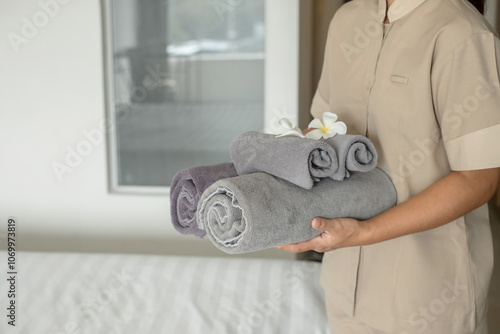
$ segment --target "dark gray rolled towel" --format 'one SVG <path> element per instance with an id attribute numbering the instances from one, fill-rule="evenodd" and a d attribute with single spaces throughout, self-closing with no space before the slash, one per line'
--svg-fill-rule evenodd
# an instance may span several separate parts
<path id="1" fill-rule="evenodd" d="M 359 135 L 337 135 L 331 138 L 321 140 L 332 146 L 336 150 L 339 162 L 339 167 L 332 177 L 336 180 L 340 181 L 350 176 L 350 172 L 367 172 L 377 167 L 377 152 L 372 142 L 367 137 Z"/>
<path id="2" fill-rule="evenodd" d="M 256 132 L 247 132 L 233 140 L 230 149 L 230 154 L 238 174 L 241 175 L 259 172 L 264 172 L 279 177 L 305 189 L 311 189 L 314 183 L 319 181 L 322 178 L 330 177 L 337 171 L 339 166 L 336 152 L 334 148 L 328 143 L 320 141 L 290 136 L 278 138 L 273 135 Z"/>
<path id="3" fill-rule="evenodd" d="M 311 223 L 315 217 L 334 218 L 346 217 L 364 220 L 372 217 L 396 205 L 397 199 L 396 190 L 389 176 L 379 169 L 375 169 L 369 172 L 363 173 L 354 172 L 350 178 L 343 181 L 336 181 L 330 178 L 322 180 L 310 190 L 303 189 L 283 180 L 265 173 L 255 173 L 222 180 L 213 184 L 202 194 L 198 206 L 197 214 L 199 227 L 207 232 L 209 238 L 216 247 L 229 254 L 245 253 L 308 240 L 320 234 L 320 232 L 312 228 Z"/>
<path id="4" fill-rule="evenodd" d="M 202 193 L 211 185 L 217 181 L 226 178 L 237 176 L 236 170 L 231 162 L 209 166 L 203 166 L 182 170 L 175 175 L 172 181 L 170 189 L 170 208 L 172 224 L 176 230 L 183 234 L 191 234 L 201 238 L 207 233 L 203 230 L 198 228 L 196 217 L 196 211 L 198 203 Z"/>

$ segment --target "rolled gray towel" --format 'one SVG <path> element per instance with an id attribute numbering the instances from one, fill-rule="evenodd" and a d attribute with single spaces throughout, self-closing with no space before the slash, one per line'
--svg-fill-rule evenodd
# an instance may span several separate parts
<path id="1" fill-rule="evenodd" d="M 350 172 L 367 172 L 373 170 L 377 165 L 377 152 L 372 142 L 367 137 L 359 135 L 337 135 L 331 138 L 321 140 L 332 146 L 336 150 L 339 162 L 337 171 L 333 174 L 333 178 L 340 181 L 350 176 Z"/>
<path id="2" fill-rule="evenodd" d="M 311 222 L 316 217 L 333 218 L 346 217 L 364 220 L 372 217 L 396 205 L 397 195 L 391 179 L 379 168 L 366 173 L 353 173 L 351 177 L 343 181 L 336 181 L 330 178 L 322 180 L 310 190 L 303 189 L 283 180 L 265 173 L 255 173 L 218 181 L 212 185 L 202 194 L 198 206 L 197 214 L 199 227 L 207 232 L 209 238 L 216 247 L 229 254 L 245 253 L 308 240 L 321 233 L 311 227 Z"/>
<path id="3" fill-rule="evenodd" d="M 273 135 L 256 132 L 247 132 L 233 140 L 230 149 L 230 154 L 238 174 L 241 175 L 259 172 L 264 172 L 279 177 L 305 189 L 311 189 L 314 183 L 319 181 L 320 179 L 332 176 L 338 169 L 338 162 L 337 155 L 334 148 L 328 143 L 315 140 L 289 136 L 277 138 Z"/>
<path id="4" fill-rule="evenodd" d="M 201 238 L 207 233 L 203 230 L 198 228 L 196 217 L 196 211 L 198 203 L 202 193 L 211 185 L 217 181 L 226 178 L 237 176 L 236 170 L 231 162 L 222 164 L 207 166 L 203 166 L 182 170 L 175 175 L 172 181 L 170 191 L 170 208 L 172 224 L 176 230 L 183 234 L 191 234 Z"/>

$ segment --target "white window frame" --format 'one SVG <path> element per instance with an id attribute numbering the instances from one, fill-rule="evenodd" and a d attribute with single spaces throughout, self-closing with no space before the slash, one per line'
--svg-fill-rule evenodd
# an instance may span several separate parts
<path id="1" fill-rule="evenodd" d="M 264 125 L 267 130 L 280 117 L 287 117 L 295 124 L 304 125 L 309 113 L 309 106 L 311 99 L 312 72 L 311 59 L 312 0 L 266 0 L 266 28 L 264 120 Z M 106 118 L 111 127 L 107 134 L 108 188 L 110 193 L 126 194 L 169 195 L 169 187 L 143 186 L 123 186 L 118 183 L 118 158 L 116 128 L 114 124 L 115 105 L 114 68 L 114 56 L 111 13 L 111 0 L 102 0 L 104 45 L 104 54 L 106 113 Z"/>

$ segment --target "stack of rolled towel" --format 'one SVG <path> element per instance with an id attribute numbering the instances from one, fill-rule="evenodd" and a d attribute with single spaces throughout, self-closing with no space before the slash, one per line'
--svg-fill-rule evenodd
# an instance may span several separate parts
<path id="1" fill-rule="evenodd" d="M 347 217 L 362 220 L 368 219 L 396 205 L 396 191 L 390 177 L 377 167 L 377 153 L 372 143 L 365 136 L 349 135 L 337 135 L 331 138 L 318 140 L 294 137 L 281 137 L 255 132 L 247 132 L 234 140 L 230 149 L 232 163 L 198 167 L 180 171 L 173 179 L 170 194 L 172 223 L 179 232 L 200 237 L 207 235 L 213 244 L 224 252 L 232 254 L 245 253 L 308 240 L 322 233 L 312 228 L 311 222 L 315 217 L 334 218 Z"/>

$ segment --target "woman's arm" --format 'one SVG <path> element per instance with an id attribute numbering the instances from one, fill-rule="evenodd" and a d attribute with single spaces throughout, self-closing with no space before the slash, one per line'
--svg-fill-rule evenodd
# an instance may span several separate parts
<path id="1" fill-rule="evenodd" d="M 277 247 L 280 249 L 296 253 L 314 249 L 319 252 L 325 252 L 344 247 L 368 245 L 388 240 L 402 236 L 432 229 L 446 224 L 487 203 L 493 196 L 497 187 L 500 174 L 500 168 L 469 171 L 460 171 L 452 172 L 436 182 L 422 192 L 397 206 L 371 219 L 364 221 L 359 221 L 347 218 L 331 219 L 315 218 L 312 223 L 313 228 L 324 232 L 317 237 L 305 242 Z"/>

